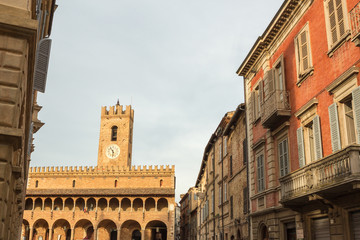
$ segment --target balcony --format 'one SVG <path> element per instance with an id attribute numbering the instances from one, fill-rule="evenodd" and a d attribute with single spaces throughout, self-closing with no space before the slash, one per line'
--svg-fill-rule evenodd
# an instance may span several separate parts
<path id="1" fill-rule="evenodd" d="M 360 145 L 351 145 L 318 161 L 312 163 L 298 170 L 279 179 L 281 186 L 281 203 L 285 206 L 292 208 L 297 208 L 305 205 L 311 200 L 310 195 L 317 195 L 328 200 L 333 199 L 346 193 L 350 193 L 355 190 L 360 188 Z"/>
<path id="2" fill-rule="evenodd" d="M 360 1 L 349 13 L 350 20 L 351 26 L 351 33 L 352 41 L 354 41 L 355 45 L 359 47 L 360 45 Z"/>
<path id="3" fill-rule="evenodd" d="M 261 113 L 262 124 L 265 128 L 269 128 L 271 129 L 277 126 L 284 121 L 288 119 L 291 115 L 290 111 L 289 96 L 287 91 L 281 90 L 276 90 L 272 93 L 266 98 L 262 107 L 262 115 Z"/>

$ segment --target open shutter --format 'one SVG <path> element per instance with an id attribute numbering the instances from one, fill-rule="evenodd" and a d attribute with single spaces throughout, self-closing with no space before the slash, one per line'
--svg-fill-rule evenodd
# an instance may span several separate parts
<path id="1" fill-rule="evenodd" d="M 336 0 L 335 2 L 336 4 L 336 8 L 337 22 L 339 34 L 340 39 L 345 33 L 345 27 L 344 18 L 342 2 L 341 0 Z"/>
<path id="2" fill-rule="evenodd" d="M 353 101 L 353 108 L 355 120 L 355 127 L 357 134 L 357 143 L 360 144 L 360 87 L 355 88 L 352 93 Z"/>
<path id="3" fill-rule="evenodd" d="M 267 94 L 266 98 L 270 97 L 275 89 L 275 69 L 271 69 L 270 71 L 269 69 L 268 76 L 268 96 Z"/>
<path id="4" fill-rule="evenodd" d="M 283 149 L 283 145 L 284 141 L 282 141 L 278 146 L 279 156 L 280 172 L 280 177 L 284 176 L 285 175 L 284 170 L 284 162 Z"/>
<path id="5" fill-rule="evenodd" d="M 287 139 L 283 141 L 283 155 L 284 171 L 284 175 L 288 174 L 289 172 L 289 168 L 288 163 L 289 165 L 288 154 L 288 141 Z"/>
<path id="6" fill-rule="evenodd" d="M 285 84 L 286 80 L 285 82 L 285 68 L 284 61 L 284 57 L 282 54 L 281 59 L 281 67 L 282 83 L 279 84 L 282 84 L 282 88 L 278 88 L 275 90 L 284 90 L 286 89 Z"/>
<path id="7" fill-rule="evenodd" d="M 264 96 L 263 98 L 264 94 L 264 86 L 263 81 L 262 79 L 259 83 L 259 91 L 260 101 L 260 105 L 262 105 L 264 101 Z"/>
<path id="8" fill-rule="evenodd" d="M 305 29 L 300 35 L 300 44 L 301 60 L 300 58 L 302 68 L 301 70 L 302 72 L 306 71 L 309 67 L 309 62 L 308 45 L 308 41 L 307 32 Z"/>
<path id="9" fill-rule="evenodd" d="M 328 8 L 329 20 L 330 31 L 331 33 L 332 45 L 337 42 L 338 38 L 337 35 L 336 20 L 335 11 L 334 0 L 329 0 L 327 7 Z"/>
<path id="10" fill-rule="evenodd" d="M 330 122 L 331 138 L 332 148 L 333 152 L 335 152 L 341 149 L 341 142 L 340 138 L 339 125 L 337 108 L 337 104 L 335 103 L 334 103 L 328 107 L 329 112 L 329 118 Z"/>
<path id="11" fill-rule="evenodd" d="M 315 160 L 318 160 L 322 158 L 323 157 L 322 152 L 322 147 L 321 134 L 320 119 L 318 115 L 316 115 L 313 120 L 313 125 L 314 137 L 315 155 Z"/>
<path id="12" fill-rule="evenodd" d="M 256 106 L 255 99 L 255 93 L 253 90 L 251 93 L 250 104 L 251 102 L 250 110 L 251 108 L 251 122 L 254 122 L 256 119 L 256 108 L 255 104 Z"/>
<path id="13" fill-rule="evenodd" d="M 48 69 L 48 65 L 50 56 L 51 43 L 52 39 L 46 38 L 39 41 L 37 49 L 35 65 L 34 78 L 34 89 L 40 92 L 44 93 L 45 91 L 46 81 Z"/>
<path id="14" fill-rule="evenodd" d="M 303 128 L 304 127 L 301 127 L 297 129 L 297 140 L 298 150 L 299 166 L 301 169 L 304 165 L 305 167 L 305 158 L 304 145 Z"/>

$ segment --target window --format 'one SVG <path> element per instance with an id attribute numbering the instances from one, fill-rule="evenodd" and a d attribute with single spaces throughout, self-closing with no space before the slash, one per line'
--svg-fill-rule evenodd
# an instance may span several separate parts
<path id="1" fill-rule="evenodd" d="M 244 188 L 243 189 L 243 213 L 248 213 L 249 204 L 248 193 L 248 188 L 246 187 Z"/>
<path id="2" fill-rule="evenodd" d="M 160 187 L 164 186 L 163 185 L 163 180 L 161 178 L 160 183 Z"/>
<path id="3" fill-rule="evenodd" d="M 263 100 L 263 82 L 261 79 L 258 84 L 254 89 L 254 90 L 251 94 L 251 101 L 253 105 L 252 107 L 253 121 L 254 122 L 255 122 L 260 118 L 261 112 L 261 107 Z"/>
<path id="4" fill-rule="evenodd" d="M 36 180 L 35 184 L 35 188 L 39 187 L 38 186 L 38 180 Z"/>
<path id="5" fill-rule="evenodd" d="M 329 112 L 331 135 L 331 139 L 333 152 L 340 150 L 342 145 L 345 146 L 355 143 L 360 143 L 360 87 L 356 87 L 349 96 L 344 97 L 340 102 L 336 102 L 329 106 Z"/>
<path id="6" fill-rule="evenodd" d="M 257 156 L 257 176 L 258 192 L 265 190 L 265 186 L 264 169 L 264 156 L 265 155 L 261 154 Z"/>
<path id="7" fill-rule="evenodd" d="M 345 36 L 347 36 L 348 31 L 347 30 L 347 13 L 344 11 L 346 10 L 345 1 L 341 0 L 326 0 L 325 2 L 324 0 L 325 8 L 325 14 L 327 31 L 328 43 L 329 49 L 333 49 L 335 47 L 343 40 Z"/>
<path id="8" fill-rule="evenodd" d="M 244 167 L 247 163 L 248 154 L 247 149 L 248 151 L 247 146 L 247 141 L 246 137 L 243 141 L 243 161 Z"/>
<path id="9" fill-rule="evenodd" d="M 278 145 L 279 164 L 280 166 L 280 177 L 282 177 L 288 174 L 289 172 L 289 164 L 288 155 L 289 157 L 288 150 L 288 142 L 287 138 L 285 139 L 280 141 Z"/>
<path id="10" fill-rule="evenodd" d="M 230 196 L 230 219 L 233 219 L 233 196 Z"/>
<path id="11" fill-rule="evenodd" d="M 214 190 L 211 191 L 211 197 L 212 195 L 211 199 L 212 197 L 211 201 L 212 199 L 212 212 L 216 211 L 215 210 L 215 199 Z"/>
<path id="12" fill-rule="evenodd" d="M 76 184 L 75 180 L 73 180 L 72 185 L 73 188 L 75 188 L 75 182 Z"/>
<path id="13" fill-rule="evenodd" d="M 314 161 L 318 160 L 322 158 L 322 143 L 321 136 L 320 119 L 318 115 L 316 115 L 312 120 L 305 124 L 305 126 L 297 129 L 297 136 L 298 152 L 299 164 L 300 168 Z M 304 150 L 307 149 L 307 151 Z"/>
<path id="14" fill-rule="evenodd" d="M 296 60 L 297 65 L 298 83 L 304 80 L 311 73 L 313 69 L 312 64 L 311 52 L 309 34 L 309 28 L 307 23 L 306 25 L 299 33 L 295 38 L 295 53 L 297 57 Z"/>
<path id="15" fill-rule="evenodd" d="M 274 70 L 274 75 L 276 95 L 277 101 L 283 102 L 287 99 L 284 98 L 286 97 L 284 91 L 285 93 L 285 76 L 284 59 L 283 54 L 277 61 L 275 64 Z"/>
<path id="16" fill-rule="evenodd" d="M 222 187 L 220 184 L 219 189 L 219 205 L 223 204 L 222 203 Z"/>
<path id="17" fill-rule="evenodd" d="M 227 184 L 225 181 L 224 186 L 224 202 L 228 201 L 227 200 Z"/>
<path id="18" fill-rule="evenodd" d="M 220 142 L 219 147 L 219 162 L 223 161 L 222 160 L 222 145 Z"/>
<path id="19" fill-rule="evenodd" d="M 232 156 L 230 156 L 229 162 L 229 166 L 230 176 L 234 175 L 233 174 L 233 163 Z"/>
<path id="20" fill-rule="evenodd" d="M 115 180 L 114 185 L 115 189 L 117 186 L 118 182 L 119 181 Z"/>
<path id="21" fill-rule="evenodd" d="M 224 140 L 224 154 L 226 157 L 227 153 L 227 137 L 225 137 Z"/>
<path id="22" fill-rule="evenodd" d="M 214 172 L 215 168 L 215 157 L 213 152 L 211 156 L 212 164 L 212 169 Z"/>
<path id="23" fill-rule="evenodd" d="M 111 129 L 111 141 L 117 141 L 117 133 L 118 127 L 117 126 L 113 126 Z"/>

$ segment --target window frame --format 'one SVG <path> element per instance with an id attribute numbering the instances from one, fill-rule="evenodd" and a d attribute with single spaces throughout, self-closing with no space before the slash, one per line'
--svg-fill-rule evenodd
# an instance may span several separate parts
<path id="1" fill-rule="evenodd" d="M 265 163 L 265 155 L 263 149 L 257 153 L 255 157 L 256 167 L 256 176 L 257 188 L 256 188 L 258 193 L 263 192 L 266 188 L 266 179 L 265 174 L 266 176 Z M 262 162 L 261 166 L 259 166 L 259 157 L 262 157 Z M 259 177 L 261 171 L 262 172 L 262 176 L 260 179 Z"/>
<path id="2" fill-rule="evenodd" d="M 332 57 L 333 53 L 348 39 L 350 39 L 350 35 L 351 33 L 348 20 L 348 14 L 347 9 L 348 11 L 347 5 L 345 0 L 341 0 L 343 16 L 344 26 L 344 34 L 340 37 L 339 29 L 338 16 L 335 0 L 324 0 L 324 7 L 325 19 L 326 31 L 328 47 L 328 53 L 327 53 L 329 57 Z M 336 20 L 337 38 L 338 38 L 336 42 L 333 42 L 331 32 L 330 19 L 328 6 L 330 1 L 333 1 L 334 5 L 334 12 Z"/>
<path id="3" fill-rule="evenodd" d="M 297 69 L 297 86 L 300 86 L 303 81 L 313 74 L 314 69 L 312 59 L 311 47 L 311 43 L 309 27 L 309 23 L 306 23 L 305 25 L 294 38 L 295 52 L 295 57 Z M 302 58 L 303 58 L 303 53 L 301 49 L 301 35 L 305 32 L 306 36 L 306 40 L 308 57 L 308 62 L 307 60 L 308 68 L 304 69 Z"/>

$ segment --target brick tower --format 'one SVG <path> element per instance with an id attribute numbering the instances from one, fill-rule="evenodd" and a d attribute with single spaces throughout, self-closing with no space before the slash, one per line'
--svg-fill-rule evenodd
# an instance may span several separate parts
<path id="1" fill-rule="evenodd" d="M 98 159 L 98 166 L 118 166 L 128 168 L 131 166 L 132 149 L 133 122 L 134 116 L 134 111 L 131 107 L 131 105 L 127 106 L 124 112 L 123 107 L 118 101 L 115 106 L 111 106 L 109 111 L 106 107 L 102 107 L 101 115 L 100 132 L 99 142 Z"/>

